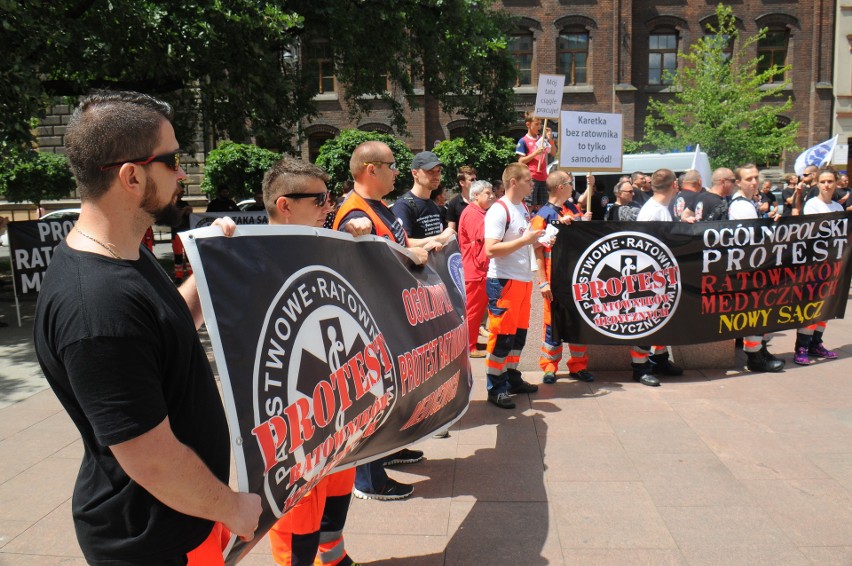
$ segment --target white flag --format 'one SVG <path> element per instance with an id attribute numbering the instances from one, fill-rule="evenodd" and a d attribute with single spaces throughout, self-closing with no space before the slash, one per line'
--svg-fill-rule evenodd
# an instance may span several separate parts
<path id="1" fill-rule="evenodd" d="M 702 187 L 709 188 L 712 186 L 712 169 L 707 155 L 701 152 L 700 148 L 700 144 L 697 144 L 691 167 L 690 168 L 699 172 L 701 177 Z"/>
<path id="2" fill-rule="evenodd" d="M 820 167 L 830 163 L 838 140 L 838 135 L 831 139 L 809 148 L 800 154 L 795 161 L 794 170 L 796 174 L 801 176 L 807 166 L 814 165 Z"/>

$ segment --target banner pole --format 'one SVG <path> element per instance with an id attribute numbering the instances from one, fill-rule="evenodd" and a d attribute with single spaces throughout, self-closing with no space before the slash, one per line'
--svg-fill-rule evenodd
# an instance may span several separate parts
<path id="1" fill-rule="evenodd" d="M 540 133 L 542 144 L 543 149 L 546 142 L 545 134 L 547 127 L 547 118 L 545 118 L 544 121 L 541 133 Z M 539 161 L 538 171 L 541 172 L 545 161 L 547 160 L 547 156 L 545 155 L 544 159 Z"/>

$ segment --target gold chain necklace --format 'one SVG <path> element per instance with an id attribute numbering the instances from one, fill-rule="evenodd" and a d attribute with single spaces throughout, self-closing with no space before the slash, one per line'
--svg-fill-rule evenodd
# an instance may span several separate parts
<path id="1" fill-rule="evenodd" d="M 117 253 L 112 249 L 116 247 L 113 243 L 104 243 L 91 236 L 81 231 L 75 224 L 74 228 L 79 234 L 99 245 L 108 251 L 109 254 L 116 259 L 122 260 L 125 259 Z"/>

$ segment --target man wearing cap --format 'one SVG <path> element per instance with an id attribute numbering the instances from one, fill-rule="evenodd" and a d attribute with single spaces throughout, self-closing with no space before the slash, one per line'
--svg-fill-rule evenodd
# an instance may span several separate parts
<path id="1" fill-rule="evenodd" d="M 430 199 L 432 192 L 440 186 L 443 165 L 435 153 L 428 151 L 424 151 L 417 154 L 411 162 L 411 173 L 414 181 L 414 185 L 411 190 L 398 199 L 392 208 L 393 213 L 400 219 L 409 238 L 410 246 L 421 246 L 431 241 L 443 244 L 456 232 L 449 228 L 443 229 L 439 207 Z"/>

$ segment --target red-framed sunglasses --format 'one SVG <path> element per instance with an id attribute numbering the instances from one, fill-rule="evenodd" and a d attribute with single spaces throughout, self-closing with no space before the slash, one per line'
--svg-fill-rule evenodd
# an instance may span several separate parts
<path id="1" fill-rule="evenodd" d="M 129 159 L 100 166 L 100 170 L 103 171 L 113 168 L 120 167 L 126 163 L 131 163 L 139 165 L 148 165 L 154 162 L 159 162 L 165 164 L 176 172 L 180 167 L 180 156 L 179 152 L 171 152 L 169 153 L 157 155 L 146 158 L 141 158 Z"/>

